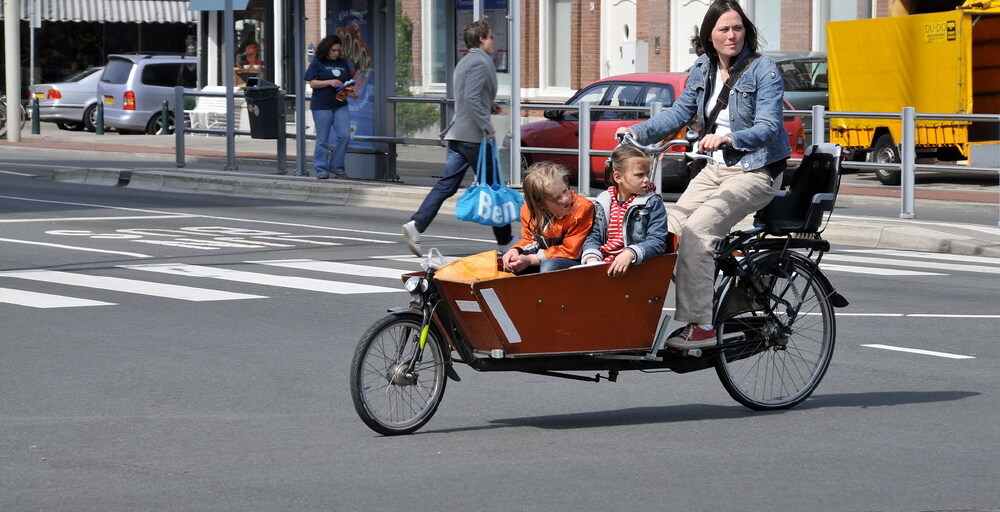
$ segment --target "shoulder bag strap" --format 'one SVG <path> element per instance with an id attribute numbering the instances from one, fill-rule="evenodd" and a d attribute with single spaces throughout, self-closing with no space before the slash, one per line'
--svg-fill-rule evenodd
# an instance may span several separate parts
<path id="1" fill-rule="evenodd" d="M 746 59 L 739 65 L 731 69 L 729 77 L 721 89 L 715 106 L 708 116 L 706 122 L 706 129 L 705 134 L 709 134 L 714 133 L 717 127 L 717 119 L 720 112 L 728 106 L 729 97 L 732 87 L 746 69 L 759 55 L 753 54 Z"/>

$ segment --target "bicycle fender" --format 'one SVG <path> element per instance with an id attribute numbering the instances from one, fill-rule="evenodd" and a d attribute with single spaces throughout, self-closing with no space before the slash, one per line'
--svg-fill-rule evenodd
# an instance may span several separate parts
<path id="1" fill-rule="evenodd" d="M 810 266 L 815 270 L 815 274 L 830 297 L 831 303 L 835 308 L 843 308 L 849 305 L 849 301 L 835 289 L 831 282 L 814 261 L 796 252 L 788 251 L 787 254 L 791 257 L 798 260 L 803 263 Z M 769 253 L 765 253 L 764 258 L 772 259 L 778 257 L 778 253 L 773 252 Z"/>

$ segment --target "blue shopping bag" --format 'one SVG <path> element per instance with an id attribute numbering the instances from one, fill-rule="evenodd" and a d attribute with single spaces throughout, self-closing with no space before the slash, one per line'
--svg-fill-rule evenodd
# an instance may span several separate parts
<path id="1" fill-rule="evenodd" d="M 459 199 L 456 208 L 456 217 L 460 220 L 498 227 L 508 225 L 518 221 L 521 208 L 524 201 L 522 193 L 505 186 L 500 178 L 498 153 L 494 143 L 485 137 L 480 146 L 476 167 L 476 180 Z M 496 179 L 492 183 L 488 178 L 488 168 L 489 162 L 486 158 L 491 158 Z"/>

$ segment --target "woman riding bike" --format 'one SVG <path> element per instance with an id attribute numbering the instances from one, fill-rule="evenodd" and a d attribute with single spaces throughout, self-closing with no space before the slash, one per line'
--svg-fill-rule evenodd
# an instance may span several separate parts
<path id="1" fill-rule="evenodd" d="M 646 144 L 673 133 L 690 123 L 700 136 L 698 150 L 713 156 L 698 175 L 694 177 L 675 205 L 668 209 L 668 231 L 680 236 L 679 254 L 674 276 L 676 287 L 676 319 L 687 324 L 672 335 L 666 344 L 679 349 L 695 349 L 716 345 L 716 333 L 713 323 L 713 281 L 716 269 L 713 254 L 716 244 L 738 222 L 769 203 L 781 185 L 781 178 L 790 150 L 783 124 L 783 80 L 774 62 L 758 54 L 757 31 L 736 0 L 715 0 L 707 10 L 697 38 L 704 51 L 692 67 L 683 93 L 673 105 L 649 120 L 627 129 L 639 143 Z"/>

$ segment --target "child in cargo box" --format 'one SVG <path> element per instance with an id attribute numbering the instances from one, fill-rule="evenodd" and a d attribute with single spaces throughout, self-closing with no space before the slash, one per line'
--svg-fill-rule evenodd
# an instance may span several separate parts
<path id="1" fill-rule="evenodd" d="M 620 146 L 612 152 L 611 161 L 613 185 L 598 195 L 595 219 L 591 231 L 584 244 L 582 258 L 584 264 L 603 262 L 611 263 L 608 269 L 608 276 L 624 275 L 632 264 L 640 264 L 647 259 L 665 252 L 667 235 L 666 212 L 662 199 L 655 191 L 655 186 L 650 180 L 650 161 L 646 154 L 633 146 Z"/>
<path id="2" fill-rule="evenodd" d="M 569 175 L 564 166 L 550 162 L 537 162 L 530 167 L 523 181 L 524 205 L 521 210 L 521 239 L 501 257 L 504 270 L 520 273 L 531 267 L 538 267 L 540 272 L 560 270 L 578 264 L 584 241 L 591 229 L 594 215 L 594 206 L 590 200 L 575 193 L 569 186 Z"/>

